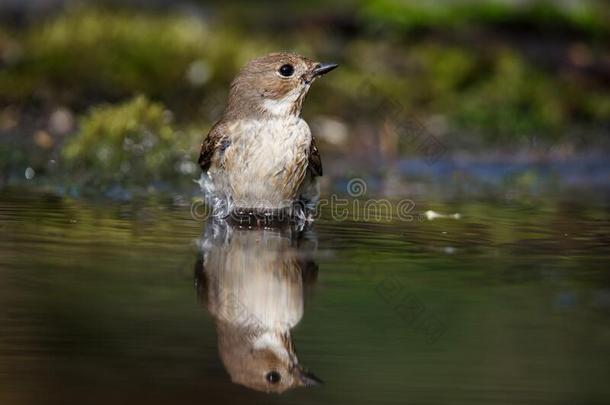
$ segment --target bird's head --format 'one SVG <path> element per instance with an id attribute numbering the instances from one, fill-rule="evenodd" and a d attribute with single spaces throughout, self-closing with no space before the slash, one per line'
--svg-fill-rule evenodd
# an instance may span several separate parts
<path id="1" fill-rule="evenodd" d="M 258 391 L 279 393 L 298 387 L 318 385 L 323 382 L 314 375 L 306 370 L 300 365 L 292 343 L 292 339 L 288 331 L 267 331 L 257 336 L 246 336 L 253 331 L 235 329 L 226 325 L 219 330 L 219 346 L 221 358 L 234 383 L 240 384 Z"/>
<path id="2" fill-rule="evenodd" d="M 294 115 L 299 116 L 304 98 L 307 93 L 312 82 L 318 77 L 334 69 L 339 65 L 333 64 L 325 64 L 316 62 L 294 53 L 274 53 L 254 59 L 247 63 L 232 82 L 225 117 L 230 118 L 241 118 L 260 115 L 278 117 Z"/>

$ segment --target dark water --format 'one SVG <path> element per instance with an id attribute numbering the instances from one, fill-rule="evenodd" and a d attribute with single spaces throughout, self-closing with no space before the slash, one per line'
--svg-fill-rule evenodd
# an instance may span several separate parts
<path id="1" fill-rule="evenodd" d="M 484 201 L 416 202 L 418 212 L 460 213 L 460 219 L 449 218 L 376 221 L 334 220 L 328 209 L 309 231 L 283 230 L 250 231 L 216 226 L 191 219 L 189 207 L 150 202 L 119 205 L 99 202 L 88 203 L 40 195 L 0 194 L 0 404 L 139 403 L 290 403 L 423 404 L 610 403 L 610 342 L 609 201 L 582 197 Z M 324 381 L 324 385 L 289 389 L 313 379 L 313 375 Z M 273 385 L 265 378 L 273 370 L 282 378 Z M 286 390 L 281 396 L 256 390 Z"/>

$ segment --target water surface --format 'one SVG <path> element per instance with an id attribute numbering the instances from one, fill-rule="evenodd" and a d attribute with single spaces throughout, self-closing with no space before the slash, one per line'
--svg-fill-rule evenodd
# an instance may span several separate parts
<path id="1" fill-rule="evenodd" d="M 460 213 L 460 219 L 369 220 L 334 221 L 328 209 L 309 231 L 233 231 L 229 237 L 192 218 L 189 207 L 155 201 L 126 203 L 85 202 L 38 194 L 5 192 L 0 197 L 0 404 L 131 403 L 213 403 L 372 404 L 609 403 L 610 343 L 609 203 L 605 198 L 542 198 L 519 200 L 416 201 L 417 212 Z M 237 375 L 241 367 L 250 367 L 263 378 L 272 359 L 240 363 L 253 350 L 248 339 L 277 324 L 294 352 L 288 354 L 303 370 L 325 381 L 323 385 L 295 388 L 278 395 L 257 391 L 263 384 L 245 384 Z M 227 316 L 219 291 L 231 293 L 256 321 L 244 327 L 241 318 Z"/>

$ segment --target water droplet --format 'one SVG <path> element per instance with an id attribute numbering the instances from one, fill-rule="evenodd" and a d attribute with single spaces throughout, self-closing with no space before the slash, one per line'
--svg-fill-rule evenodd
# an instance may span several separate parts
<path id="1" fill-rule="evenodd" d="M 183 161 L 178 163 L 178 171 L 182 174 L 192 174 L 196 172 L 197 168 L 197 167 L 193 162 L 187 161 Z"/>
<path id="2" fill-rule="evenodd" d="M 202 60 L 198 60 L 190 64 L 187 71 L 186 76 L 188 80 L 192 86 L 196 87 L 200 86 L 204 84 L 210 79 L 211 75 L 211 70 L 207 62 Z"/>
<path id="3" fill-rule="evenodd" d="M 25 177 L 27 180 L 31 180 L 35 175 L 36 174 L 34 169 L 30 167 L 27 167 L 25 171 Z"/>

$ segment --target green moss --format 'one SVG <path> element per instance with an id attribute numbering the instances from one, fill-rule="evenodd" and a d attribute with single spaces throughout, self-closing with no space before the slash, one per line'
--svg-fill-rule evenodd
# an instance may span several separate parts
<path id="1" fill-rule="evenodd" d="M 171 123 L 171 113 L 160 104 L 152 102 L 141 95 L 116 106 L 107 105 L 94 108 L 80 121 L 80 131 L 68 141 L 63 150 L 65 163 L 72 178 L 82 185 L 106 189 L 113 186 L 130 187 L 136 186 L 144 187 L 165 182 L 181 183 L 179 181 L 190 181 L 196 170 L 188 151 L 191 141 L 186 134 L 175 130 Z"/>

